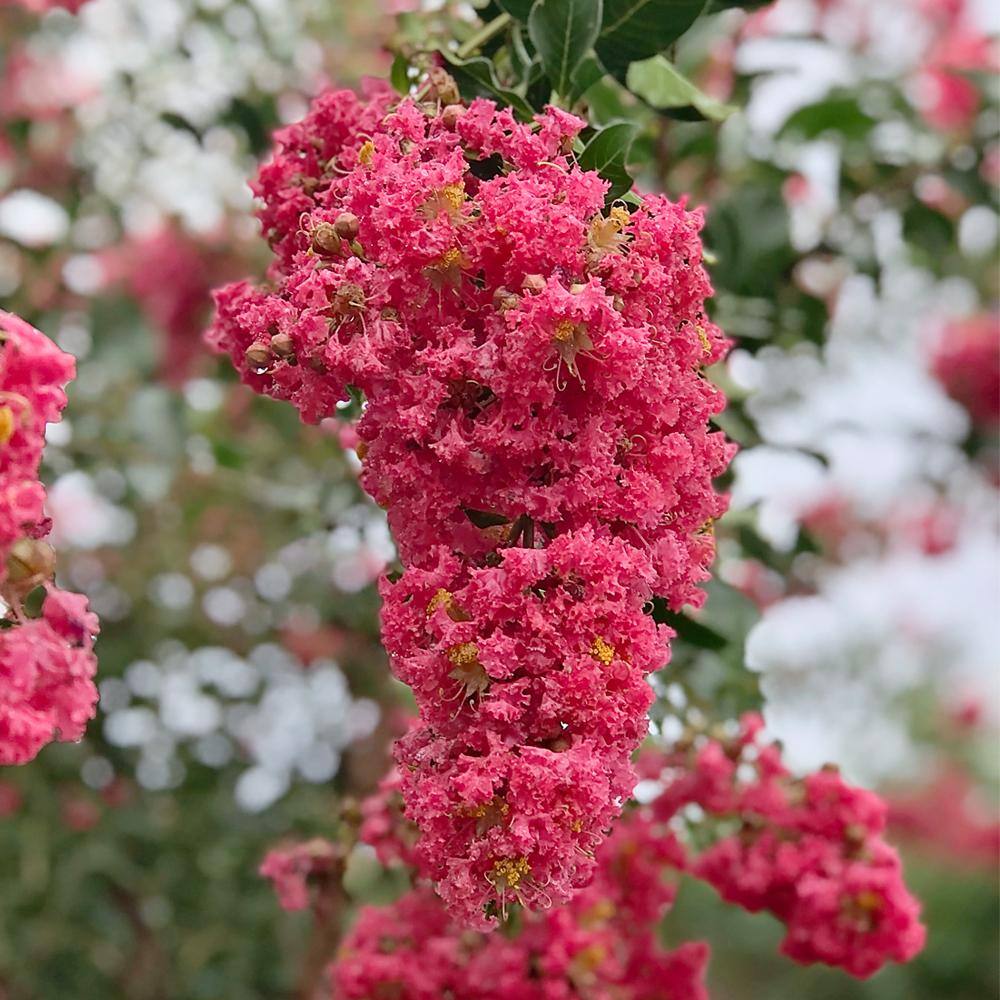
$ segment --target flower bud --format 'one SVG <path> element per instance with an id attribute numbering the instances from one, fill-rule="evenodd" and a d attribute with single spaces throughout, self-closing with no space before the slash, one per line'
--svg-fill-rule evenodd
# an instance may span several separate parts
<path id="1" fill-rule="evenodd" d="M 500 312 L 504 312 L 517 306 L 519 301 L 519 297 L 505 288 L 501 287 L 495 291 L 493 298 L 494 307 Z"/>
<path id="2" fill-rule="evenodd" d="M 466 109 L 462 104 L 454 104 L 446 107 L 442 110 L 441 120 L 444 128 L 451 132 L 455 131 L 458 121 L 464 116 Z"/>
<path id="3" fill-rule="evenodd" d="M 349 212 L 345 212 L 338 215 L 334 223 L 336 234 L 340 237 L 349 241 L 353 241 L 357 237 L 360 227 L 360 221 L 357 216 Z"/>
<path id="4" fill-rule="evenodd" d="M 283 359 L 287 359 L 294 356 L 295 350 L 294 343 L 291 337 L 286 333 L 277 333 L 271 337 L 270 344 L 270 349 L 276 357 Z"/>
<path id="5" fill-rule="evenodd" d="M 430 93 L 434 96 L 444 105 L 458 105 L 462 101 L 458 86 L 453 77 L 440 67 L 433 67 L 429 72 Z"/>
<path id="6" fill-rule="evenodd" d="M 539 274 L 527 274 L 523 280 L 522 284 L 522 288 L 525 292 L 533 294 L 538 294 L 544 291 L 546 285 L 544 277 Z"/>
<path id="7" fill-rule="evenodd" d="M 29 590 L 53 576 L 56 568 L 56 558 L 54 549 L 47 542 L 29 538 L 21 538 L 13 544 L 8 554 L 6 562 L 6 583 L 16 586 L 26 586 Z"/>
<path id="8" fill-rule="evenodd" d="M 335 291 L 332 303 L 333 311 L 337 314 L 342 315 L 363 309 L 365 304 L 364 290 L 355 283 L 346 283 Z"/>
<path id="9" fill-rule="evenodd" d="M 258 374 L 264 373 L 275 359 L 269 344 L 262 341 L 254 341 L 247 349 L 244 355 L 245 362 L 250 369 Z"/>
<path id="10" fill-rule="evenodd" d="M 334 256 L 340 253 L 341 240 L 335 225 L 327 222 L 319 222 L 310 232 L 312 250 L 319 254 L 327 256 Z"/>

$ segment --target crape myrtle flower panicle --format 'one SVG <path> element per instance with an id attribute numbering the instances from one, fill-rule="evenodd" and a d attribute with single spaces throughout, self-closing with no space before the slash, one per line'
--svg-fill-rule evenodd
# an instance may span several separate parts
<path id="1" fill-rule="evenodd" d="M 834 965 L 857 977 L 866 979 L 889 961 L 905 962 L 917 955 L 925 941 L 925 929 L 919 920 L 919 903 L 905 887 L 899 855 L 883 838 L 888 806 L 875 793 L 847 784 L 835 768 L 828 768 L 795 780 L 783 765 L 777 746 L 760 742 L 761 719 L 752 714 L 744 718 L 739 734 L 731 738 L 698 740 L 661 758 L 653 756 L 638 764 L 644 776 L 661 780 L 664 788 L 649 808 L 658 819 L 667 823 L 689 804 L 699 806 L 708 816 L 741 823 L 738 832 L 722 837 L 688 861 L 688 871 L 712 885 L 725 900 L 754 912 L 766 910 L 787 925 L 781 951 L 798 962 Z"/>
<path id="2" fill-rule="evenodd" d="M 673 835 L 649 813 L 638 810 L 626 815 L 599 850 L 594 880 L 566 906 L 535 914 L 526 914 L 516 935 L 475 933 L 453 918 L 424 883 L 388 907 L 364 907 L 329 970 L 333 998 L 339 1000 L 388 995 L 407 999 L 451 996 L 458 1000 L 549 1000 L 553 998 L 614 998 L 618 1000 L 705 999 L 704 973 L 709 950 L 703 942 L 691 942 L 665 952 L 658 942 L 658 924 L 673 902 L 676 887 L 663 873 L 683 867 L 683 851 Z"/>
<path id="3" fill-rule="evenodd" d="M 362 484 L 386 510 L 405 569 L 400 580 L 384 584 L 383 636 L 397 675 L 414 688 L 420 724 L 399 742 L 396 755 L 405 810 L 422 832 L 414 856 L 456 912 L 472 926 L 489 927 L 512 901 L 538 909 L 569 898 L 593 876 L 594 854 L 635 784 L 629 758 L 646 731 L 651 692 L 644 678 L 669 660 L 669 634 L 643 612 L 653 594 L 675 608 L 700 603 L 714 549 L 711 525 L 727 505 L 711 484 L 731 459 L 732 447 L 708 423 L 726 402 L 702 370 L 723 356 L 728 342 L 704 312 L 711 287 L 702 262 L 701 213 L 652 195 L 637 206 L 604 205 L 609 183 L 575 163 L 571 146 L 585 122 L 553 107 L 525 125 L 487 100 L 440 109 L 374 89 L 364 100 L 344 91 L 322 96 L 304 121 L 279 133 L 276 152 L 255 183 L 263 228 L 275 252 L 266 287 L 241 282 L 219 291 L 209 343 L 230 355 L 245 382 L 259 392 L 292 402 L 310 423 L 332 417 L 353 388 L 365 399 L 357 430 Z"/>
<path id="4" fill-rule="evenodd" d="M 93 680 L 96 664 L 92 648 L 99 624 L 82 596 L 59 591 L 52 582 L 56 556 L 45 540 L 51 525 L 44 512 L 45 491 L 38 479 L 46 425 L 57 420 L 66 402 L 64 385 L 74 377 L 74 362 L 42 334 L 19 318 L 0 312 L 0 595 L 5 611 L 0 627 L 0 765 L 20 764 L 31 760 L 51 739 L 76 740 L 82 737 L 87 721 L 93 716 L 97 693 Z M 38 587 L 45 590 L 39 617 L 28 617 L 23 603 Z"/>

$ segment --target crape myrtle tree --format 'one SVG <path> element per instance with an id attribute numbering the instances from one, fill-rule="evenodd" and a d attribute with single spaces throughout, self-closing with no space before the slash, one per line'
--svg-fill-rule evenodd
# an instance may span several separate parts
<path id="1" fill-rule="evenodd" d="M 474 24 L 452 3 L 430 15 L 401 2 L 390 84 L 321 97 L 304 123 L 287 131 L 256 185 L 266 239 L 252 239 L 238 193 L 243 157 L 213 178 L 230 208 L 220 231 L 191 234 L 188 187 L 157 186 L 172 222 L 149 237 L 90 246 L 112 285 L 88 301 L 59 289 L 65 246 L 21 254 L 25 277 L 11 307 L 67 345 L 83 316 L 94 337 L 63 432 L 47 448 L 48 476 L 86 468 L 100 484 L 133 478 L 153 451 L 174 478 L 164 500 L 132 487 L 115 497 L 145 541 L 76 553 L 59 537 L 68 504 L 62 479 L 50 493 L 61 579 L 100 606 L 102 709 L 81 747 L 52 747 L 28 768 L 7 767 L 0 788 L 5 882 L 0 982 L 14 997 L 116 990 L 127 996 L 279 995 L 304 950 L 298 996 L 703 996 L 707 934 L 721 944 L 711 974 L 723 983 L 737 954 L 778 994 L 827 988 L 835 995 L 937 995 L 974 943 L 943 935 L 924 883 L 932 945 L 918 963 L 862 984 L 770 959 L 767 935 L 781 925 L 784 955 L 865 975 L 916 950 L 922 932 L 882 832 L 886 808 L 827 769 L 800 780 L 758 728 L 759 693 L 742 642 L 760 607 L 784 594 L 755 636 L 787 635 L 793 602 L 857 540 L 843 525 L 884 541 L 919 534 L 928 557 L 946 551 L 951 508 L 918 525 L 909 510 L 861 526 L 842 500 L 804 511 L 789 548 L 772 543 L 739 501 L 756 448 L 803 449 L 843 487 L 839 457 L 809 437 L 776 438 L 773 418 L 791 407 L 779 362 L 837 341 L 840 287 L 854 268 L 889 288 L 897 265 L 871 198 L 904 215 L 906 248 L 939 278 L 960 273 L 964 208 L 989 201 L 991 159 L 972 84 L 988 59 L 961 26 L 963 4 L 924 2 L 909 11 L 943 25 L 925 67 L 850 81 L 763 136 L 752 111 L 768 101 L 742 53 L 783 30 L 843 41 L 846 16 L 861 48 L 882 37 L 848 1 L 807 5 L 815 22 L 702 4 L 586 5 L 491 4 Z M 19 163 L 14 184 L 45 188 L 75 216 L 91 170 L 103 198 L 123 203 L 137 192 L 109 167 L 127 161 L 150 168 L 145 124 L 206 140 L 222 126 L 262 154 L 277 116 L 273 95 L 245 91 L 214 109 L 151 104 L 150 79 L 130 64 L 97 110 L 83 88 L 76 114 L 84 139 L 72 163 Z M 358 514 L 350 467 L 389 513 L 403 563 L 385 582 L 384 642 L 421 715 L 406 731 L 368 634 L 374 595 L 330 587 L 321 549 L 337 518 Z M 260 795 L 251 779 L 315 766 L 366 714 L 350 700 L 312 697 L 333 671 L 325 655 L 344 665 L 352 695 L 375 699 L 400 740 L 395 770 L 359 809 L 344 795 L 370 789 L 383 760 L 364 742 L 326 788 Z M 932 370 L 975 419 L 969 457 L 987 459 L 995 420 L 995 325 L 987 318 L 946 332 Z M 966 829 L 961 783 L 944 783 L 889 809 L 956 864 L 974 854 L 995 865 L 995 829 Z M 9 57 L 4 125 L 11 151 L 53 150 L 49 88 L 62 66 Z M 247 285 L 223 292 L 213 337 L 257 390 L 295 402 L 281 407 L 205 374 L 196 335 L 210 285 L 262 269 L 269 242 L 275 264 L 262 291 Z M 333 730 L 293 760 L 277 753 L 268 716 L 225 682 L 270 671 L 266 694 L 306 692 L 282 711 L 301 730 Z M 22 670 L 7 709 L 40 714 L 36 740 L 76 737 L 94 696 L 80 680 L 75 725 L 34 696 Z M 177 684 L 195 674 L 190 706 L 223 703 L 235 759 L 205 766 L 217 732 L 185 731 Z M 44 553 L 10 622 L 11 639 L 30 637 L 51 584 L 51 551 Z M 309 26 L 340 80 L 354 73 L 352 27 Z M 136 303 L 159 337 L 160 385 L 138 388 Z M 886 146 L 883 123 L 917 117 L 939 134 L 931 156 L 921 129 L 903 159 Z M 286 835 L 262 867 L 286 908 L 312 911 L 281 924 L 255 874 L 261 844 Z M 55 34 L 78 22 L 28 2 L 16 21 Z M 838 213 L 812 151 L 841 145 Z M 689 193 L 709 208 L 703 234 L 690 207 L 632 192 L 637 187 Z M 89 668 L 90 618 L 53 648 Z M 741 446 L 733 510 L 716 526 L 734 471 L 720 429 Z M 253 587 L 276 567 L 295 576 L 287 597 Z M 779 376 L 747 395 L 747 355 Z M 78 24 L 99 36 L 112 4 L 88 7 Z M 48 526 L 15 515 L 19 552 Z M 788 684 L 765 673 L 769 726 Z M 705 576 L 718 546 L 724 576 L 753 599 Z M 822 649 L 809 665 L 835 689 L 837 676 Z M 123 106 L 138 123 L 131 158 L 119 118 Z M 795 501 L 777 477 L 766 502 Z M 74 690 L 62 666 L 48 691 Z M 234 596 L 246 605 L 245 624 L 229 617 Z"/>

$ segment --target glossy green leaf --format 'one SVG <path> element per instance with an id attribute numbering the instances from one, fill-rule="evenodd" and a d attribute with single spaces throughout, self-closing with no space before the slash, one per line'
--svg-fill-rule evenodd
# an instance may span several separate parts
<path id="1" fill-rule="evenodd" d="M 597 54 L 608 71 L 618 79 L 624 81 L 630 64 L 662 52 L 688 29 L 705 8 L 707 0 L 605 0 L 602 27 L 596 43 Z"/>
<path id="2" fill-rule="evenodd" d="M 481 57 L 464 60 L 459 58 L 452 53 L 442 52 L 441 54 L 448 64 L 450 73 L 455 79 L 463 96 L 467 98 L 484 97 L 495 101 L 499 104 L 509 106 L 524 120 L 530 120 L 534 113 L 532 108 L 523 96 L 499 84 L 496 78 L 493 65 L 488 59 Z"/>
<path id="3" fill-rule="evenodd" d="M 522 22 L 526 22 L 533 5 L 533 0 L 495 0 L 497 7 L 517 20 Z"/>
<path id="4" fill-rule="evenodd" d="M 676 109 L 694 108 L 700 117 L 716 121 L 724 120 L 737 109 L 732 106 L 723 104 L 703 92 L 684 76 L 664 56 L 655 56 L 649 59 L 633 63 L 627 71 L 627 87 L 634 93 L 655 109 L 667 112 Z"/>
<path id="5" fill-rule="evenodd" d="M 610 125 L 596 133 L 586 144 L 578 159 L 580 165 L 583 169 L 596 171 L 613 184 L 607 198 L 612 200 L 632 189 L 632 179 L 624 167 L 636 132 L 636 125 L 629 122 L 617 122 Z"/>
<path id="6" fill-rule="evenodd" d="M 569 96 L 572 102 L 578 100 L 600 80 L 605 76 L 604 68 L 594 56 L 586 56 L 574 72 Z"/>
<path id="7" fill-rule="evenodd" d="M 584 58 L 594 45 L 601 27 L 602 0 L 536 0 L 528 19 L 529 35 L 539 54 L 546 73 L 558 95 L 567 96 L 570 92 L 573 75 Z"/>
<path id="8" fill-rule="evenodd" d="M 401 54 L 397 54 L 393 61 L 390 72 L 390 81 L 394 89 L 401 95 L 406 95 L 409 91 L 410 82 L 408 74 L 409 66 L 408 60 Z"/>

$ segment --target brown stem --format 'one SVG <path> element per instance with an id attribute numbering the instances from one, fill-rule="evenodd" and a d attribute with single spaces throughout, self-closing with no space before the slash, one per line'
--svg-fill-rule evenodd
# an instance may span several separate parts
<path id="1" fill-rule="evenodd" d="M 313 906 L 313 926 L 298 982 L 296 994 L 299 1000 L 319 1000 L 328 996 L 329 992 L 325 989 L 326 969 L 334 956 L 341 937 L 346 899 L 342 889 L 343 865 L 337 865 L 334 870 L 323 878 Z"/>

